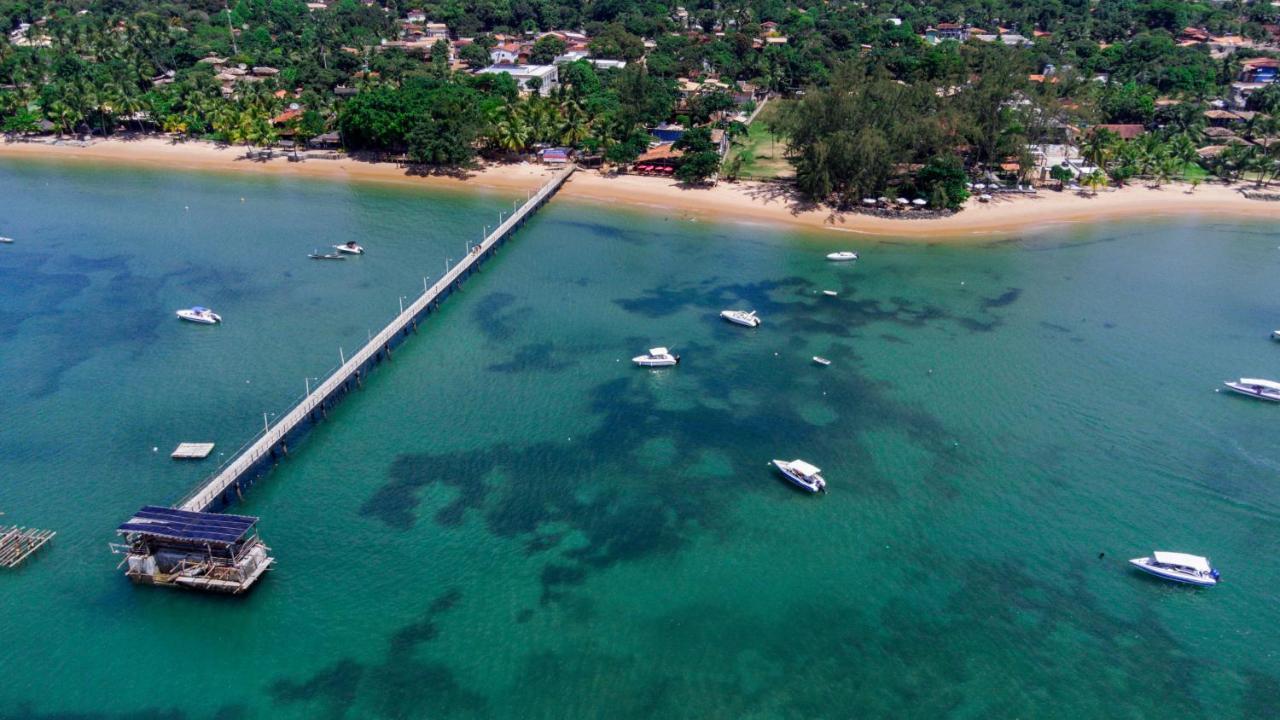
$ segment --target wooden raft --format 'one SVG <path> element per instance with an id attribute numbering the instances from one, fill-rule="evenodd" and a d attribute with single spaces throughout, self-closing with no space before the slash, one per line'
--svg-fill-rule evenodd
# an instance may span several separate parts
<path id="1" fill-rule="evenodd" d="M 205 458 L 214 450 L 215 443 L 194 443 L 182 442 L 171 454 L 171 458 L 176 459 L 201 459 Z"/>
<path id="2" fill-rule="evenodd" d="M 53 538 L 57 533 L 53 531 L 23 528 L 12 526 L 10 527 L 0 527 L 0 567 L 12 568 L 16 567 Z"/>

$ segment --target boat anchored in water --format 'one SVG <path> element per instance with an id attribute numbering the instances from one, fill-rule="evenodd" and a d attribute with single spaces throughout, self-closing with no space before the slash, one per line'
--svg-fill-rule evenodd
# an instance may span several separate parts
<path id="1" fill-rule="evenodd" d="M 848 251 L 841 251 L 837 252 L 833 252 L 826 255 L 826 258 L 831 261 L 841 262 L 857 260 L 858 256 L 856 252 Z"/>
<path id="2" fill-rule="evenodd" d="M 346 260 L 345 256 L 341 253 L 337 252 L 329 253 L 320 253 L 318 249 L 308 255 L 309 258 L 317 260 Z"/>
<path id="3" fill-rule="evenodd" d="M 667 367 L 677 365 L 680 360 L 679 356 L 671 353 L 668 348 L 662 347 L 650 349 L 647 354 L 634 357 L 632 360 L 636 365 L 643 367 Z"/>
<path id="4" fill-rule="evenodd" d="M 1242 378 L 1237 381 L 1227 381 L 1223 384 L 1234 392 L 1251 397 L 1280 403 L 1280 382 L 1264 379 Z"/>
<path id="5" fill-rule="evenodd" d="M 13 238 L 0 236 L 0 244 L 12 244 L 16 241 Z"/>
<path id="6" fill-rule="evenodd" d="M 1273 330 L 1270 337 L 1274 340 L 1280 340 L 1280 329 L 1276 329 L 1278 330 Z M 4 241 L 1 238 L 0 241 Z"/>
<path id="7" fill-rule="evenodd" d="M 349 241 L 346 243 L 332 246 L 339 252 L 348 254 L 360 255 L 365 252 L 363 247 L 354 241 Z"/>
<path id="8" fill-rule="evenodd" d="M 176 314 L 180 319 L 191 322 L 201 324 L 216 324 L 221 322 L 222 318 L 211 310 L 207 308 L 199 306 L 195 306 L 189 309 L 178 310 Z"/>
<path id="9" fill-rule="evenodd" d="M 774 459 L 771 463 L 792 482 L 798 486 L 812 493 L 826 492 L 826 483 L 819 468 L 799 459 L 789 461 Z"/>
<path id="10" fill-rule="evenodd" d="M 823 366 L 828 366 L 832 363 L 829 359 L 819 356 L 813 356 L 812 360 L 816 364 Z"/>
<path id="11" fill-rule="evenodd" d="M 822 294 L 829 297 L 834 297 L 838 296 L 838 292 L 834 290 L 822 290 Z"/>
<path id="12" fill-rule="evenodd" d="M 720 313 L 720 317 L 732 323 L 752 328 L 757 327 L 761 324 L 761 320 L 757 315 L 755 311 L 725 310 Z"/>
<path id="13" fill-rule="evenodd" d="M 1218 571 L 1211 566 L 1207 558 L 1183 553 L 1155 551 L 1150 557 L 1133 558 L 1129 562 L 1134 566 L 1146 573 L 1171 581 L 1205 587 L 1215 586 L 1221 580 Z"/>

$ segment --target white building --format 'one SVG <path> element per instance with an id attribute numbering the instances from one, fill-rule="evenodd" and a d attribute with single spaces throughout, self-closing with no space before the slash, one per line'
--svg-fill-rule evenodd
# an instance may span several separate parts
<path id="1" fill-rule="evenodd" d="M 554 65 L 526 65 L 496 64 L 478 71 L 483 74 L 508 74 L 514 79 L 521 90 L 530 90 L 529 83 L 535 80 L 539 83 L 538 91 L 542 96 L 547 96 L 559 85 L 558 78 L 558 68 Z"/>

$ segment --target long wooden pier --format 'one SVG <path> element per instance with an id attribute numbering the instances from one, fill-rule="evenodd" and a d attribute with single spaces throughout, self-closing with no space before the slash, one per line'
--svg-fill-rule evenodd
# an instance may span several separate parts
<path id="1" fill-rule="evenodd" d="M 555 194 L 574 171 L 574 166 L 570 165 L 561 171 L 438 280 L 407 306 L 386 326 L 286 413 L 266 428 L 239 453 L 230 459 L 177 506 L 181 510 L 204 512 L 218 510 L 232 503 L 252 481 L 273 464 L 278 457 L 288 452 L 288 440 L 323 418 L 329 408 L 354 385 L 359 385 L 369 369 L 390 356 L 394 347 L 417 328 L 418 321 L 427 314 L 504 241 L 520 225 Z"/>

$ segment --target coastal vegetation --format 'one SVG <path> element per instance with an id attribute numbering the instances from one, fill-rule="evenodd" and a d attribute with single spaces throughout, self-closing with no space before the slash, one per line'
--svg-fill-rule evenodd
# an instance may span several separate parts
<path id="1" fill-rule="evenodd" d="M 968 196 L 965 180 L 989 178 L 1017 184 L 1051 178 L 1042 146 L 1076 148 L 1093 169 L 1072 171 L 1075 182 L 1097 169 L 1110 184 L 1197 176 L 1270 182 L 1280 170 L 1275 114 L 1280 106 L 1280 85 L 1253 88 L 1229 137 L 1209 125 L 1204 111 L 1221 106 L 1254 60 L 1280 57 L 1280 8 L 1266 2 L 1219 3 L 1137 0 L 1093 4 L 1079 0 L 935 4 L 831 3 L 805 9 L 785 0 L 692 0 L 681 7 L 637 2 L 508 4 L 476 0 L 420 3 L 412 10 L 390 0 L 184 2 L 0 0 L 0 129 L 9 134 L 104 135 L 153 132 L 262 148 L 286 139 L 297 148 L 324 137 L 349 151 L 443 168 L 469 165 L 479 157 L 510 159 L 558 145 L 615 166 L 631 164 L 655 142 L 649 130 L 668 122 L 687 129 L 680 178 L 696 184 L 718 176 L 759 176 L 760 142 L 767 133 L 772 176 L 793 176 L 797 190 L 813 201 L 847 205 L 878 195 L 926 198 L 932 206 L 955 208 Z M 495 62 L 494 48 L 507 48 L 528 63 L 557 63 L 555 83 L 479 70 Z M 787 100 L 749 129 L 739 122 L 764 97 Z M 439 22 L 442 36 L 402 43 L 424 18 Z M 722 167 L 720 134 L 743 139 Z M 1141 138 L 1118 140 L 1105 127 L 1137 126 Z M 582 39 L 579 55 L 566 54 L 569 35 Z"/>

